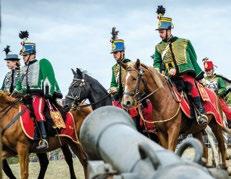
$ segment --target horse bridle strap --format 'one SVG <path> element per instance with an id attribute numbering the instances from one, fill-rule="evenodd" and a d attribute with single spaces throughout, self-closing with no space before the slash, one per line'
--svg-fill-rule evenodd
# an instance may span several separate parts
<path id="1" fill-rule="evenodd" d="M 145 80 L 142 78 L 143 74 L 143 71 L 139 70 L 140 71 L 132 69 L 128 69 L 127 71 L 137 71 L 138 73 L 138 80 L 136 84 L 135 89 L 129 92 L 125 92 L 122 94 L 135 97 L 139 95 L 140 93 L 140 89 L 139 91 L 141 81 L 142 81 L 145 87 L 146 88 L 147 88 L 147 84 Z"/>

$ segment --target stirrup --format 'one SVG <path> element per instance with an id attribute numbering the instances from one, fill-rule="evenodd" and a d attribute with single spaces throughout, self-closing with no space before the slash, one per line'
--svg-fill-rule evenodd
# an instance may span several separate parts
<path id="1" fill-rule="evenodd" d="M 48 143 L 46 139 L 42 139 L 38 142 L 38 146 L 35 148 L 39 150 L 43 149 L 43 150 L 48 148 Z"/>
<path id="2" fill-rule="evenodd" d="M 197 116 L 197 120 L 199 125 L 206 126 L 208 125 L 208 118 L 205 114 L 201 114 Z"/>

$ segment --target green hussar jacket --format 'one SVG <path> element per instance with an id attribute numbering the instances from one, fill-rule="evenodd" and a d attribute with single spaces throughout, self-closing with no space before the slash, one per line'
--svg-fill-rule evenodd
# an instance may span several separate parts
<path id="1" fill-rule="evenodd" d="M 231 86 L 231 81 L 220 75 L 215 74 L 211 77 L 207 76 L 203 79 L 205 79 L 204 85 L 213 90 L 221 97 L 226 101 L 229 106 L 231 106 L 231 94 L 228 90 Z"/>
<path id="2" fill-rule="evenodd" d="M 112 67 L 112 77 L 111 81 L 110 88 L 115 88 L 118 92 L 119 88 L 119 82 L 120 70 L 121 72 L 121 76 L 122 88 L 124 85 L 124 83 L 123 83 L 125 75 L 126 75 L 126 70 L 117 63 Z M 121 62 L 126 63 L 130 62 L 130 60 L 129 59 L 125 59 Z"/>
<path id="3" fill-rule="evenodd" d="M 19 69 L 16 69 L 9 71 L 6 75 L 3 82 L 1 89 L 1 90 L 6 91 L 12 93 L 15 88 L 16 84 L 16 81 L 17 83 L 19 76 L 20 78 L 20 71 Z"/>
<path id="4" fill-rule="evenodd" d="M 32 94 L 38 94 L 52 96 L 56 93 L 60 94 L 60 90 L 57 82 L 55 76 L 53 68 L 50 62 L 46 59 L 40 59 L 42 60 L 37 60 L 31 61 L 21 69 L 21 75 L 16 85 L 16 92 L 19 92 L 25 94 L 27 93 Z"/>
<path id="5" fill-rule="evenodd" d="M 162 72 L 164 71 L 165 74 L 168 75 L 168 71 L 172 68 L 179 70 L 177 71 L 178 75 L 179 75 L 187 73 L 193 76 L 197 79 L 202 79 L 204 73 L 200 67 L 197 62 L 197 57 L 194 49 L 190 41 L 188 40 L 176 37 L 172 37 L 170 40 L 172 43 L 172 48 L 175 59 L 175 62 L 174 62 L 172 54 L 170 50 L 169 42 L 162 41 L 156 45 L 154 54 L 152 57 L 154 58 L 154 62 L 153 66 L 158 69 Z"/>

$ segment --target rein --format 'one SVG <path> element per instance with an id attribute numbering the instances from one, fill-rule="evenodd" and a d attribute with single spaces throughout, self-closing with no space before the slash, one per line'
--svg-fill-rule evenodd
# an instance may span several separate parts
<path id="1" fill-rule="evenodd" d="M 1 132 L 3 132 L 1 134 L 3 135 L 5 131 L 9 128 L 19 119 L 21 115 L 25 113 L 26 109 L 23 110 L 16 114 L 18 115 L 14 116 L 12 120 L 3 128 Z"/>
<path id="2" fill-rule="evenodd" d="M 3 135 L 5 131 L 13 125 L 26 110 L 24 109 L 25 110 L 21 111 L 15 115 L 11 121 L 2 129 L 1 134 L 2 135 Z M 1 115 L 0 119 L 2 119 L 10 110 L 11 109 L 20 101 L 21 101 L 21 98 L 20 98 L 16 100 L 15 101 L 13 104 L 7 106 L 0 111 L 0 113 L 5 112 Z"/>

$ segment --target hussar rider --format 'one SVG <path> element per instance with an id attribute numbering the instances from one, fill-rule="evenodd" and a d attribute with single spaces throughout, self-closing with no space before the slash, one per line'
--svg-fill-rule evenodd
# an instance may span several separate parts
<path id="1" fill-rule="evenodd" d="M 46 119 L 44 114 L 44 110 L 46 103 L 46 99 L 52 98 L 57 95 L 61 93 L 57 82 L 55 76 L 53 68 L 51 64 L 48 60 L 44 58 L 40 60 L 36 60 L 36 44 L 28 40 L 29 35 L 27 31 L 20 31 L 19 37 L 24 40 L 21 44 L 22 48 L 19 54 L 23 56 L 24 63 L 26 65 L 22 67 L 20 80 L 18 81 L 16 86 L 15 93 L 21 93 L 28 96 L 32 97 L 32 106 L 36 121 L 38 125 L 36 125 L 36 129 L 34 138 L 38 145 L 37 145 L 36 149 L 43 150 L 48 148 L 47 135 L 45 124 Z"/>
<path id="2" fill-rule="evenodd" d="M 219 97 L 221 106 L 223 111 L 225 114 L 227 119 L 228 127 L 231 128 L 231 86 L 231 80 L 230 80 L 223 76 L 215 73 L 215 66 L 212 60 L 208 59 L 209 58 L 204 58 L 203 60 L 204 68 L 206 75 L 203 81 L 203 84 L 207 87 L 211 89 L 216 92 L 216 93 Z"/>
<path id="3" fill-rule="evenodd" d="M 205 113 L 204 107 L 202 105 L 202 101 L 197 87 L 195 81 L 203 78 L 203 72 L 197 62 L 197 56 L 193 47 L 190 41 L 186 39 L 176 37 L 172 35 L 173 24 L 172 23 L 172 19 L 168 17 L 164 17 L 165 11 L 164 6 L 158 6 L 157 12 L 158 16 L 158 28 L 156 29 L 159 33 L 160 37 L 163 40 L 155 46 L 155 52 L 153 56 L 154 62 L 153 66 L 160 71 L 171 78 L 178 78 L 180 77 L 187 86 L 188 91 L 186 92 L 191 100 L 199 113 L 197 120 L 200 124 L 205 125 L 207 124 L 207 117 Z"/>
<path id="4" fill-rule="evenodd" d="M 131 61 L 125 57 L 125 49 L 124 40 L 122 39 L 118 39 L 118 32 L 114 26 L 112 29 L 112 36 L 111 40 L 112 48 L 111 54 L 112 53 L 115 60 L 116 60 L 116 64 L 112 66 L 112 75 L 110 87 L 110 92 L 113 96 L 115 101 L 116 101 L 120 102 L 122 98 L 124 89 L 124 79 L 126 72 L 126 71 L 121 65 L 121 63 L 127 63 Z"/>
<path id="5" fill-rule="evenodd" d="M 7 46 L 4 50 L 6 54 L 6 58 L 4 59 L 8 68 L 10 71 L 6 74 L 2 85 L 1 90 L 10 93 L 12 93 L 16 85 L 16 82 L 20 75 L 20 59 L 19 59 L 17 54 L 10 54 L 10 46 Z"/>

